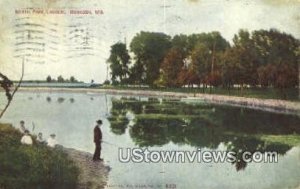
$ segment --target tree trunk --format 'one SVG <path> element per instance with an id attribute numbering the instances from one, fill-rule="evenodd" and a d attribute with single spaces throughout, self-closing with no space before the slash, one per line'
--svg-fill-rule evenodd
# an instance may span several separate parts
<path id="1" fill-rule="evenodd" d="M 22 82 L 24 74 L 24 59 L 23 57 L 22 66 L 22 72 L 20 80 L 18 84 L 15 88 L 11 96 L 11 97 L 10 101 L 9 99 L 5 107 L 1 112 L 0 115 L 0 120 L 8 108 L 12 101 L 15 94 L 19 88 Z"/>

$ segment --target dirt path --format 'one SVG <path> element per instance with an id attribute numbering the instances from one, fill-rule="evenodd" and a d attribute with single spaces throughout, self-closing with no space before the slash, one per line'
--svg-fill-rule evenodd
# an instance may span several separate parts
<path id="1" fill-rule="evenodd" d="M 92 161 L 92 154 L 88 153 L 89 152 L 84 152 L 73 149 L 68 148 L 64 148 L 64 151 L 68 154 L 70 158 L 74 161 L 81 171 L 79 178 L 79 184 L 77 189 L 102 189 L 106 186 L 108 178 L 108 174 L 110 170 L 110 167 L 103 164 L 103 162 L 96 161 L 96 162 Z"/>

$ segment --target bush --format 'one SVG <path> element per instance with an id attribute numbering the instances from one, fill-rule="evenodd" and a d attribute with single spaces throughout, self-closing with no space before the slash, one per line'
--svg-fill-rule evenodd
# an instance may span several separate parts
<path id="1" fill-rule="evenodd" d="M 20 188 L 24 189 L 29 188 L 41 188 L 45 189 L 50 188 L 75 188 L 79 174 L 79 170 L 61 149 L 51 149 L 44 145 L 36 144 L 36 143 L 32 146 L 22 145 L 20 141 L 22 134 L 11 126 L 9 125 L 0 124 L 0 189 L 16 189 Z"/>

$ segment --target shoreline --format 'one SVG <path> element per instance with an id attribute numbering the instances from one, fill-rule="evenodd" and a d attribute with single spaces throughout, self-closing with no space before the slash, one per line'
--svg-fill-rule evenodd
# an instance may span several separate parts
<path id="1" fill-rule="evenodd" d="M 18 161 L 14 161 L 15 163 L 20 164 L 24 163 L 28 166 L 32 164 L 28 162 L 29 158 L 33 158 L 31 161 L 36 163 L 36 167 L 30 171 L 40 170 L 44 170 L 40 172 L 44 176 L 50 176 L 51 174 L 45 172 L 47 166 L 50 171 L 58 170 L 56 169 L 50 169 L 51 164 L 49 164 L 49 160 L 45 160 L 46 164 L 42 158 L 42 157 L 49 156 L 55 159 L 51 159 L 50 163 L 55 163 L 59 166 L 61 166 L 60 170 L 74 165 L 79 171 L 78 176 L 76 180 L 76 184 L 75 188 L 78 189 L 95 188 L 104 189 L 107 184 L 108 180 L 109 172 L 111 168 L 103 162 L 98 161 L 96 162 L 92 161 L 93 154 L 84 151 L 66 147 L 61 145 L 57 145 L 54 149 L 45 145 L 38 144 L 33 133 L 31 136 L 34 144 L 28 146 L 15 141 L 21 138 L 22 134 L 16 127 L 9 123 L 4 123 L 0 122 L 0 133 L 3 134 L 1 139 L 2 149 L 11 148 L 16 150 L 11 150 L 6 154 L 1 154 L 1 160 L 7 163 L 14 154 L 22 155 L 21 157 L 26 159 L 19 159 Z M 14 164 L 10 164 L 8 163 L 5 170 L 4 175 L 10 179 L 16 179 L 7 172 L 8 169 L 13 169 L 17 171 L 26 172 L 25 167 L 16 168 Z M 30 177 L 28 178 L 24 178 L 30 186 L 34 187 L 40 185 L 44 186 L 44 183 L 39 183 L 41 177 L 38 177 L 39 182 L 32 182 Z M 57 183 L 62 184 L 61 182 L 74 182 L 69 175 L 69 177 L 63 177 L 70 180 L 54 180 L 58 177 L 54 177 L 51 181 L 53 185 Z M 73 169 L 67 169 L 67 172 L 62 171 L 63 174 L 71 174 L 70 170 L 71 171 L 76 171 Z M 62 158 L 66 157 L 64 155 L 68 156 L 66 158 L 73 162 L 68 162 Z M 61 163 L 66 163 L 66 167 L 62 167 L 65 166 Z M 4 141 L 5 139 L 7 143 L 5 143 Z M 3 146 L 3 141 L 5 146 Z M 50 155 L 54 153 L 55 155 Z"/>
<path id="2" fill-rule="evenodd" d="M 96 188 L 103 189 L 106 187 L 108 180 L 109 172 L 111 168 L 103 162 L 98 161 L 96 162 L 92 160 L 93 154 L 83 151 L 58 145 L 54 148 L 38 143 L 35 138 L 34 134 L 31 135 L 33 141 L 33 145 L 26 145 L 15 141 L 19 141 L 23 134 L 15 127 L 12 124 L 0 122 L 0 131 L 1 135 L 0 146 L 1 150 L 8 150 L 8 152 L 0 154 L 2 162 L 1 166 L 5 164 L 2 180 L 0 182 L 0 188 L 20 188 L 20 185 L 26 184 L 26 189 L 29 185 L 32 188 L 46 187 L 47 182 L 49 185 L 57 186 L 64 183 L 66 187 L 72 186 L 72 188 L 77 189 Z M 16 173 L 25 172 L 26 174 L 38 171 L 41 174 L 34 179 L 29 177 L 28 179 L 19 181 L 9 170 L 14 170 Z M 17 159 L 13 159 L 14 164 L 9 163 L 12 157 L 18 155 L 22 155 Z M 27 166 L 30 166 L 34 164 L 31 169 L 28 170 Z M 58 168 L 52 168 L 55 163 Z M 62 180 L 57 178 L 62 176 Z M 41 178 L 43 177 L 47 177 L 47 179 Z"/>
<path id="3" fill-rule="evenodd" d="M 292 114 L 300 116 L 300 102 L 289 101 L 285 100 L 273 99 L 264 99 L 244 97 L 232 96 L 221 95 L 211 94 L 194 93 L 172 92 L 159 91 L 145 90 L 135 90 L 113 89 L 89 88 L 34 88 L 21 87 L 18 91 L 25 92 L 49 92 L 78 93 L 91 93 L 91 95 L 96 94 L 104 94 L 119 95 L 136 96 L 155 97 L 174 98 L 181 99 L 182 101 L 194 103 L 201 103 L 201 102 L 214 104 L 221 105 L 225 105 L 242 107 L 260 110 L 278 113 Z"/>
<path id="4" fill-rule="evenodd" d="M 105 162 L 94 162 L 92 159 L 93 155 L 91 153 L 71 148 L 64 147 L 62 146 L 63 151 L 67 154 L 70 159 L 74 161 L 75 165 L 79 168 L 80 172 L 79 177 L 79 182 L 77 187 L 75 188 L 78 189 L 95 188 L 104 189 L 106 185 L 107 185 L 109 172 L 111 168 L 108 166 L 103 163 Z"/>

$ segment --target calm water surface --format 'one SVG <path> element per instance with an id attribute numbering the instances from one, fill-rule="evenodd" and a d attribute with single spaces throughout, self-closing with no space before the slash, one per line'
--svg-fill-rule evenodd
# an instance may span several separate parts
<path id="1" fill-rule="evenodd" d="M 94 149 L 93 138 L 93 129 L 95 125 L 95 120 L 102 118 L 103 122 L 102 130 L 104 139 L 107 143 L 102 144 L 102 153 L 105 161 L 112 169 L 109 174 L 109 183 L 107 188 L 138 188 L 134 185 L 144 186 L 151 188 L 166 188 L 166 184 L 173 184 L 178 188 L 236 189 L 245 188 L 260 188 L 269 189 L 296 188 L 300 186 L 300 147 L 261 140 L 257 135 L 300 135 L 300 118 L 296 116 L 277 114 L 240 108 L 202 104 L 187 104 L 176 100 L 139 97 L 125 97 L 100 94 L 68 93 L 43 93 L 21 92 L 16 95 L 12 104 L 3 118 L 2 122 L 9 122 L 18 126 L 19 120 L 24 120 L 27 127 L 35 133 L 42 132 L 46 138 L 52 133 L 56 133 L 59 143 L 65 146 L 93 153 Z M 193 151 L 198 149 L 210 151 L 224 150 L 243 151 L 276 151 L 280 154 L 278 163 L 197 163 L 121 163 L 118 158 L 118 148 L 129 148 L 138 147 L 164 151 L 168 150 Z M 4 95 L 1 93 L 0 106 L 4 104 Z"/>

